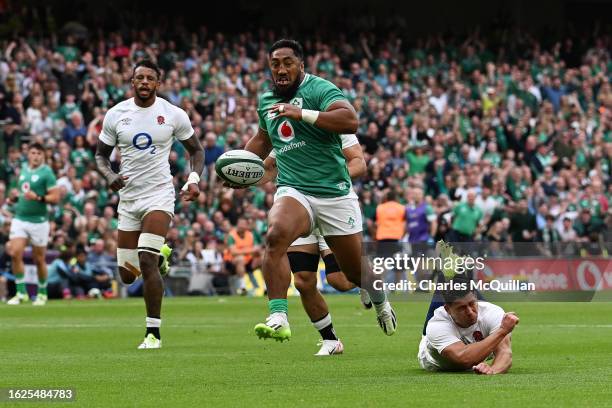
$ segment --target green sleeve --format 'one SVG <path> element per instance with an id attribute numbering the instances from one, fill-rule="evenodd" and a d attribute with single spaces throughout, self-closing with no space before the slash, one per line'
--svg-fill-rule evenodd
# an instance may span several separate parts
<path id="1" fill-rule="evenodd" d="M 265 112 L 262 105 L 263 96 L 261 96 L 258 101 L 258 107 L 257 111 L 258 115 L 258 120 L 259 128 L 267 132 L 267 127 L 266 123 L 264 119 Z"/>
<path id="2" fill-rule="evenodd" d="M 227 240 L 227 245 L 230 246 L 234 245 L 235 243 L 235 242 L 234 238 L 230 235 L 228 235 Z"/>
<path id="3" fill-rule="evenodd" d="M 330 105 L 337 101 L 342 100 L 347 100 L 343 93 L 335 85 L 328 81 L 324 81 L 321 85 L 318 86 L 318 93 L 317 91 L 318 102 L 321 111 L 326 111 Z"/>
<path id="4" fill-rule="evenodd" d="M 256 231 L 253 231 L 254 240 L 254 244 L 257 245 L 261 245 L 262 243 L 262 238 L 260 233 Z"/>

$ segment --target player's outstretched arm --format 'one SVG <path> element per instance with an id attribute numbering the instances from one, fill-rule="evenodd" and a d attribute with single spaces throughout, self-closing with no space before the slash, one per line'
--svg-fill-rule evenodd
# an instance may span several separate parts
<path id="1" fill-rule="evenodd" d="M 115 146 L 110 146 L 99 140 L 97 146 L 95 157 L 95 159 L 98 171 L 104 176 L 107 181 L 109 187 L 114 191 L 118 191 L 125 186 L 125 181 L 129 178 L 126 176 L 122 176 L 114 172 L 111 167 L 110 156 Z"/>
<path id="2" fill-rule="evenodd" d="M 491 367 L 493 371 L 492 374 L 502 374 L 507 372 L 511 368 L 512 364 L 511 335 L 507 335 L 500 343 L 497 348 L 494 352 L 495 357 Z"/>
<path id="3" fill-rule="evenodd" d="M 500 328 L 492 333 L 484 339 L 482 341 L 466 345 L 461 342 L 457 342 L 446 347 L 441 354 L 449 360 L 465 369 L 474 368 L 481 364 L 491 353 L 498 349 L 498 345 L 510 334 L 519 321 L 518 317 L 513 313 L 506 313 L 503 318 Z"/>
<path id="4" fill-rule="evenodd" d="M 270 112 L 275 113 L 280 117 L 287 117 L 296 120 L 303 121 L 327 131 L 340 134 L 352 134 L 357 132 L 358 124 L 358 118 L 354 108 L 347 100 L 338 100 L 330 105 L 326 111 L 316 111 L 304 109 L 285 103 L 275 104 L 271 107 Z"/>
<path id="5" fill-rule="evenodd" d="M 187 201 L 195 201 L 198 197 L 200 193 L 199 188 L 199 181 L 204 169 L 204 151 L 197 136 L 195 134 L 185 140 L 181 140 L 181 142 L 190 155 L 190 166 L 192 170 L 186 183 L 179 194 Z"/>
<path id="6" fill-rule="evenodd" d="M 267 132 L 259 127 L 258 133 L 248 141 L 244 149 L 256 154 L 263 160 L 267 158 L 272 149 L 272 145 L 269 137 Z"/>

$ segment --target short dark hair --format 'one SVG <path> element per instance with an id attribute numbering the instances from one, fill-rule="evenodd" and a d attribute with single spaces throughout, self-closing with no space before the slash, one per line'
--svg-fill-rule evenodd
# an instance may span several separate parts
<path id="1" fill-rule="evenodd" d="M 145 67 L 151 69 L 155 71 L 158 77 L 158 80 L 161 80 L 161 71 L 157 64 L 151 60 L 147 59 L 145 59 L 137 62 L 134 66 L 132 76 L 132 78 L 135 74 L 136 69 L 140 67 Z"/>
<path id="2" fill-rule="evenodd" d="M 304 52 L 303 54 L 303 49 L 300 43 L 294 40 L 288 39 L 282 39 L 277 41 L 270 47 L 269 52 L 269 58 L 275 50 L 282 48 L 288 48 L 292 49 L 295 55 L 298 59 L 303 60 Z"/>
<path id="3" fill-rule="evenodd" d="M 474 293 L 471 283 L 471 279 L 464 274 L 458 274 L 453 277 L 453 279 L 447 282 L 451 286 L 442 292 L 442 294 L 445 304 L 451 304 L 456 301 L 463 298 L 471 293 Z"/>
<path id="4" fill-rule="evenodd" d="M 34 149 L 43 152 L 45 151 L 45 149 L 42 144 L 37 142 L 32 142 L 34 143 L 30 143 L 28 147 L 28 150 Z"/>

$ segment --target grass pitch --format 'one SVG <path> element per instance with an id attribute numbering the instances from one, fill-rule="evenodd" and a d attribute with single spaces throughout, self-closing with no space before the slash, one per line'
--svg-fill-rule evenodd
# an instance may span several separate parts
<path id="1" fill-rule="evenodd" d="M 260 298 L 168 298 L 164 300 L 161 350 L 135 350 L 144 335 L 144 307 L 142 299 L 103 301 L 52 301 L 45 307 L 0 305 L 0 387 L 35 388 L 68 387 L 76 389 L 76 402 L 53 403 L 53 407 L 191 406 L 344 407 L 519 406 L 612 406 L 612 303 L 500 303 L 505 310 L 515 310 L 522 319 L 513 337 L 514 366 L 509 374 L 488 377 L 471 374 L 431 374 L 419 369 L 416 356 L 424 316 L 428 306 L 427 302 L 395 302 L 399 328 L 394 336 L 387 338 L 377 326 L 374 312 L 361 309 L 357 296 L 327 296 L 337 333 L 345 345 L 345 355 L 321 358 L 314 357 L 318 334 L 311 326 L 297 297 L 290 299 L 290 319 L 293 336 L 289 343 L 257 340 L 252 328 L 267 316 L 266 301 Z M 0 406 L 39 406 L 47 402 L 25 403 L 0 402 Z"/>

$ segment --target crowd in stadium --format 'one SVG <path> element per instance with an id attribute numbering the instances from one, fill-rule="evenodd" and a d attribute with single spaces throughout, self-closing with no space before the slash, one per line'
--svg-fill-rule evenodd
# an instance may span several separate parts
<path id="1" fill-rule="evenodd" d="M 538 247 L 540 256 L 563 252 L 568 255 L 607 254 L 606 243 L 610 242 L 612 178 L 612 79 L 611 36 L 591 33 L 581 42 L 568 37 L 546 45 L 524 32 L 497 31 L 486 34 L 476 31 L 460 38 L 436 35 L 410 41 L 397 35 L 368 32 L 349 38 L 340 34 L 330 39 L 301 38 L 306 53 L 305 70 L 334 82 L 354 105 L 360 120 L 358 135 L 368 166 L 367 176 L 353 183 L 362 203 L 366 234 L 371 240 L 402 239 L 413 227 L 404 218 L 399 229 L 376 228 L 391 216 L 384 205 L 390 203 L 426 210 L 428 223 L 418 240 L 432 243 L 437 240 L 492 242 L 500 252 L 512 252 L 509 242 L 540 242 L 554 244 Z M 49 207 L 52 226 L 50 247 L 62 259 L 93 252 L 111 262 L 115 255 L 118 196 L 107 189 L 103 178 L 96 172 L 93 157 L 106 110 L 131 95 L 130 84 L 133 63 L 144 58 L 155 60 L 164 71 L 162 96 L 186 111 L 205 148 L 207 171 L 201 182 L 202 196 L 191 206 L 177 200 L 175 220 L 167 239 L 174 252 L 174 262 L 190 262 L 194 269 L 220 274 L 237 272 L 229 249 L 235 242 L 228 239 L 240 220 L 255 250 L 248 262 L 256 268 L 259 244 L 265 240 L 267 211 L 273 202 L 274 184 L 242 190 L 225 189 L 214 174 L 214 162 L 224 151 L 241 148 L 258 131 L 257 98 L 269 85 L 267 48 L 280 34 L 265 31 L 228 35 L 203 31 L 163 40 L 154 31 L 107 32 L 86 37 L 67 34 L 41 38 L 25 35 L 2 41 L 0 64 L 0 247 L 7 242 L 16 182 L 30 141 L 45 145 L 47 163 L 55 171 L 62 197 L 59 205 Z M 184 184 L 189 171 L 184 149 L 177 141 L 169 158 L 177 189 Z M 10 270 L 5 252 L 0 270 Z M 556 247 L 554 243 L 574 243 L 571 247 Z M 120 156 L 112 157 L 118 171 Z"/>

